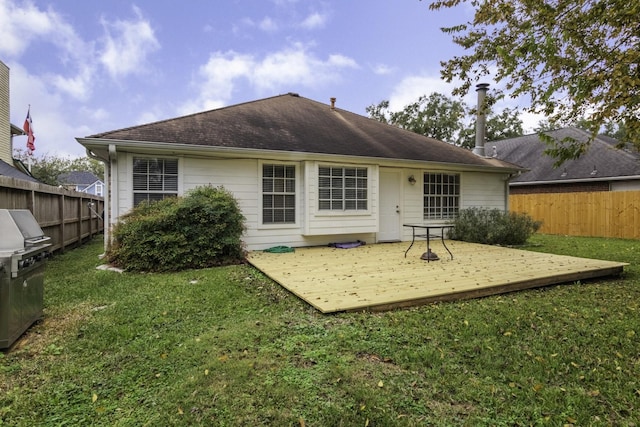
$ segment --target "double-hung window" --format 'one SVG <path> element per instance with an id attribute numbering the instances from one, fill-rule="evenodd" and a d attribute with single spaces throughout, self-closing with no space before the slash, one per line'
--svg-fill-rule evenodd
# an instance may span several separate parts
<path id="1" fill-rule="evenodd" d="M 296 213 L 296 193 L 295 166 L 291 165 L 267 164 L 262 165 L 262 218 L 263 224 L 290 224 L 295 223 Z"/>
<path id="2" fill-rule="evenodd" d="M 319 210 L 346 211 L 344 210 L 362 211 L 368 209 L 368 188 L 367 167 L 319 167 L 318 183 L 319 199 Z"/>
<path id="3" fill-rule="evenodd" d="M 447 173 L 424 173 L 424 220 L 430 220 L 453 219 L 458 215 L 460 198 L 460 175 Z"/>
<path id="4" fill-rule="evenodd" d="M 161 200 L 167 197 L 178 196 L 178 159 L 152 158 L 147 158 L 137 157 L 133 159 L 133 189 L 134 207 L 144 200 L 155 201 Z"/>

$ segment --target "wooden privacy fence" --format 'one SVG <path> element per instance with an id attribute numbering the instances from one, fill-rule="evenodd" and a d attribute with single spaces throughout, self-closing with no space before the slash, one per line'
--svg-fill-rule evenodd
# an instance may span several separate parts
<path id="1" fill-rule="evenodd" d="M 510 211 L 529 214 L 534 219 L 544 222 L 539 232 L 546 234 L 554 234 L 578 236 L 590 236 L 640 239 L 640 191 L 621 191 L 617 192 L 589 192 L 521 194 L 509 195 Z"/>
<path id="2" fill-rule="evenodd" d="M 103 223 L 101 215 L 104 210 L 104 198 L 84 193 L 62 189 L 53 186 L 0 176 L 0 209 L 27 209 L 31 211 L 46 235 L 51 238 L 52 251 L 58 250 L 63 251 L 68 247 L 77 245 L 96 234 L 103 232 Z"/>

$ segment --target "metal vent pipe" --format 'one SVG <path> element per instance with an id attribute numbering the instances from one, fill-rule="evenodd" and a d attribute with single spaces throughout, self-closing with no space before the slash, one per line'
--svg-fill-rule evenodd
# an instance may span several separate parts
<path id="1" fill-rule="evenodd" d="M 477 110 L 476 133 L 475 146 L 473 150 L 473 153 L 479 156 L 485 157 L 486 122 L 485 107 L 486 109 L 485 100 L 487 91 L 489 87 L 489 83 L 481 83 L 476 85 L 477 97 Z"/>

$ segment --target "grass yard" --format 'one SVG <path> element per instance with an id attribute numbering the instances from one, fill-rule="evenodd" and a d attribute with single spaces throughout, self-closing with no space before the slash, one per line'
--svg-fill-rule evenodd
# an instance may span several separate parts
<path id="1" fill-rule="evenodd" d="M 101 240 L 54 258 L 47 266 L 44 321 L 36 324 L 10 352 L 0 353 L 0 425 L 21 426 L 75 425 L 132 426 L 196 425 L 211 426 L 410 426 L 421 425 L 516 426 L 520 425 L 631 426 L 640 425 L 640 270 L 639 263 L 640 241 L 535 235 L 527 249 L 632 263 L 621 278 L 563 285 L 468 301 L 436 304 L 381 313 L 342 313 L 323 316 L 247 265 L 165 274 L 123 274 L 95 270 L 103 246 Z"/>

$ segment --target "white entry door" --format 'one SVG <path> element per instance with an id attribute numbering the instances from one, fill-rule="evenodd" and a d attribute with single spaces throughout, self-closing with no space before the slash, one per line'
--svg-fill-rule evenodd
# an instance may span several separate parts
<path id="1" fill-rule="evenodd" d="M 380 220 L 379 231 L 377 237 L 377 241 L 397 241 L 401 240 L 401 204 L 400 200 L 401 186 L 401 172 L 396 170 L 388 169 L 380 169 L 380 197 L 379 195 L 380 206 L 379 210 L 380 216 Z"/>

